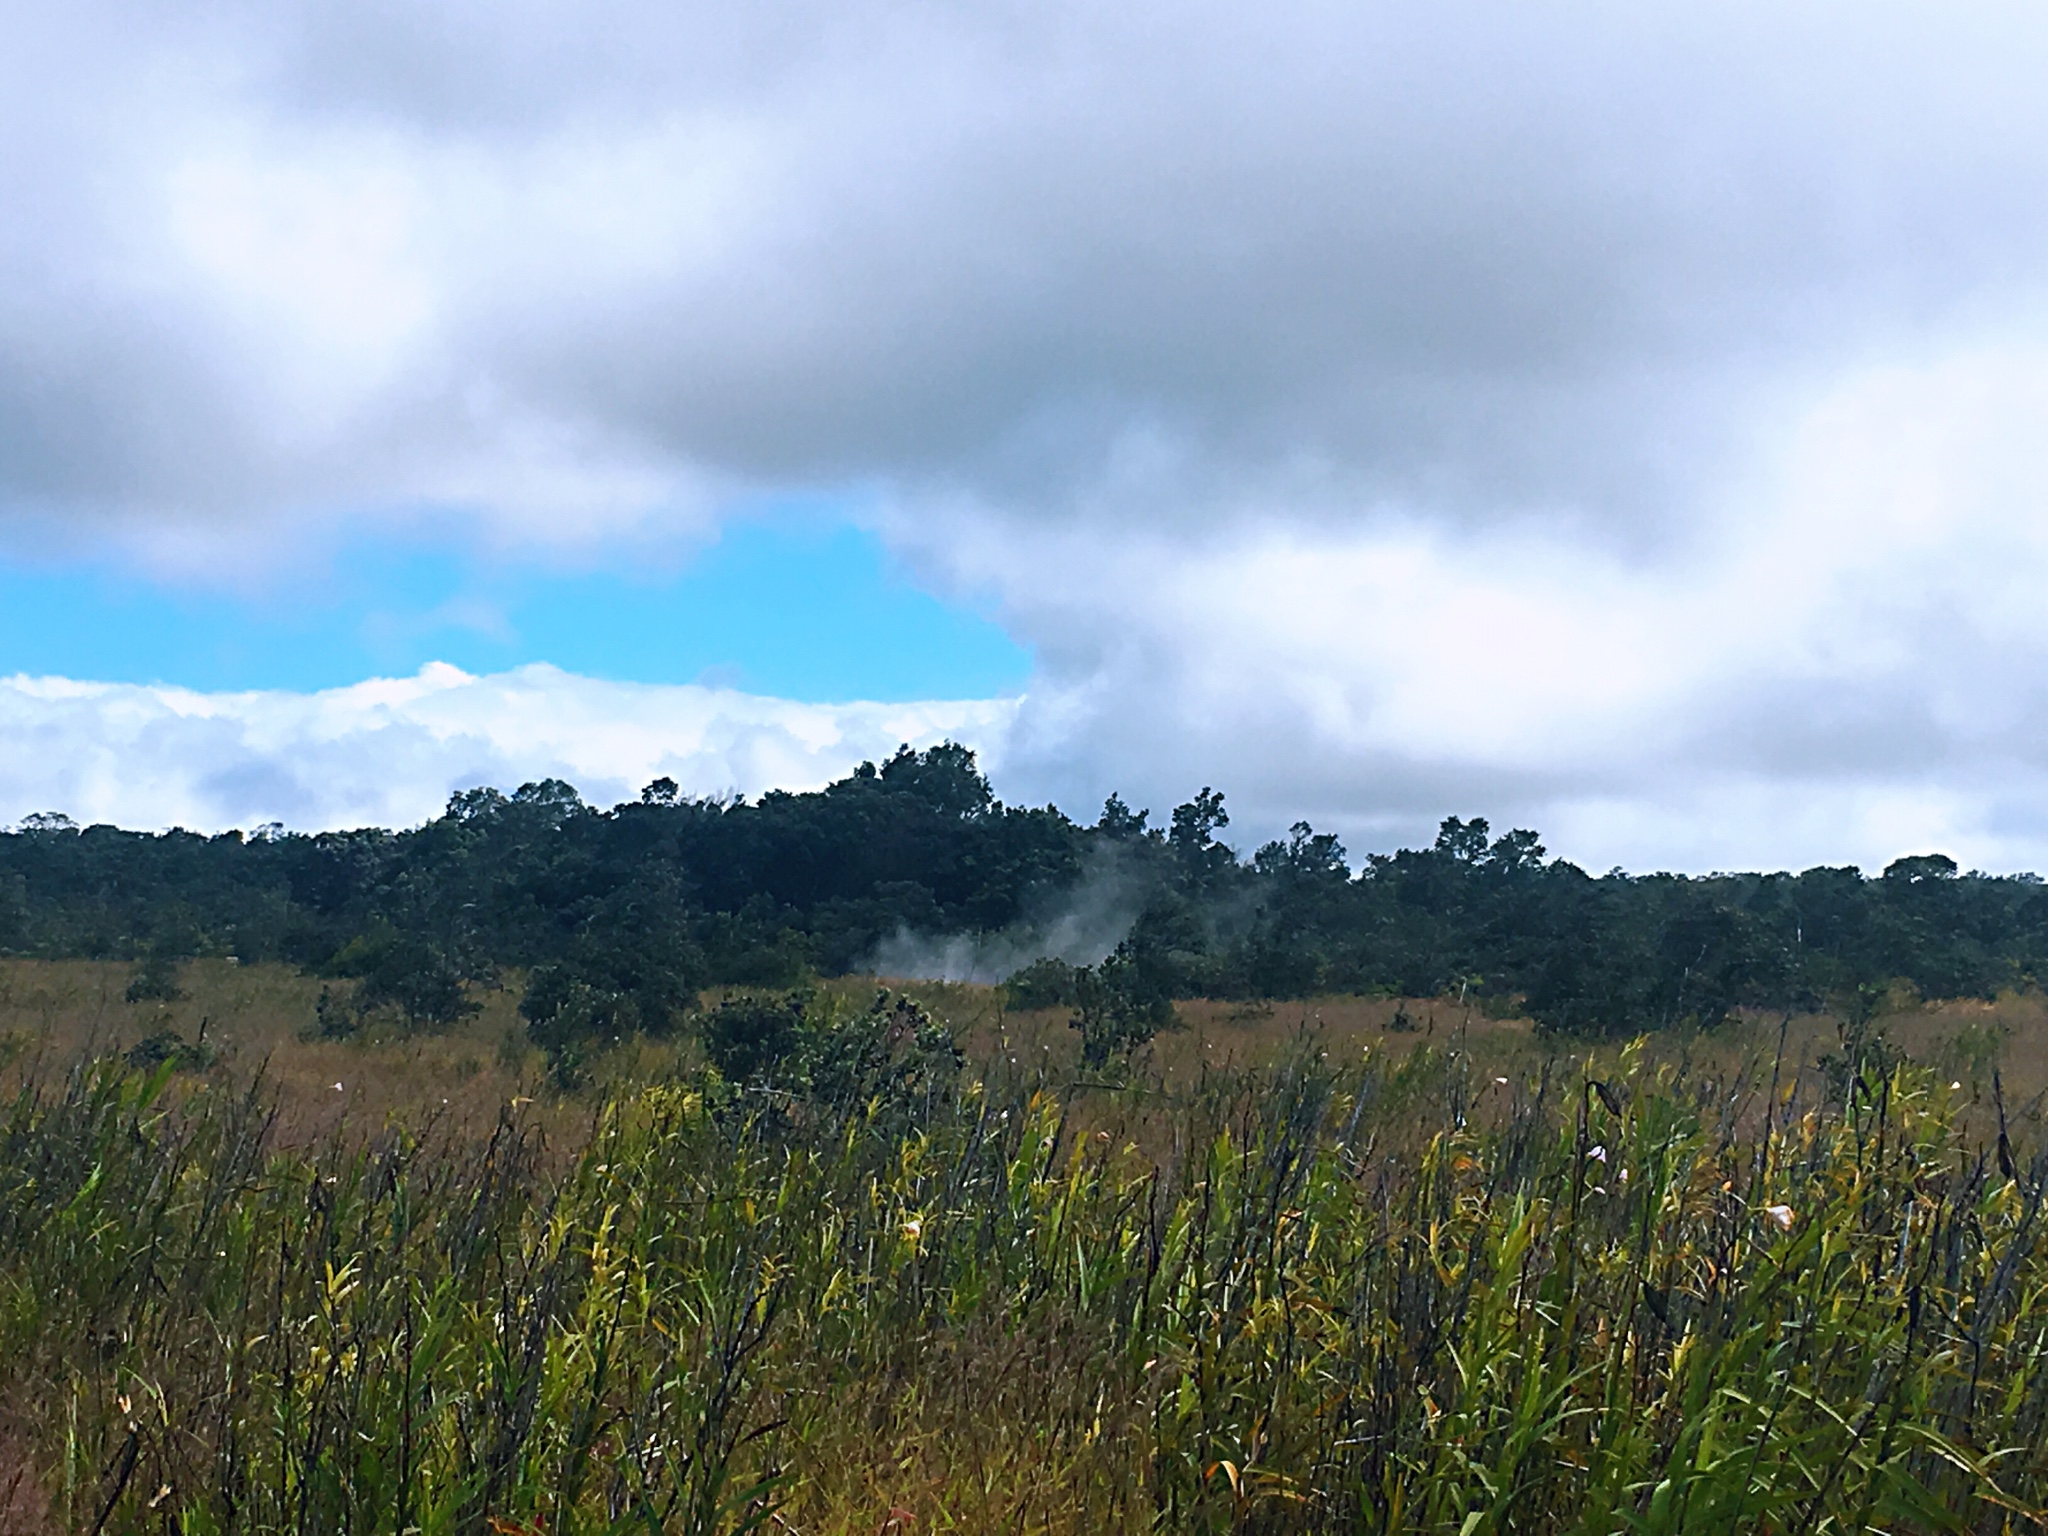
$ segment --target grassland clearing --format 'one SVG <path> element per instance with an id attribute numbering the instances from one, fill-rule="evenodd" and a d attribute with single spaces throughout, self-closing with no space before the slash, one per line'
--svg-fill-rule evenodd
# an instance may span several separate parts
<path id="1" fill-rule="evenodd" d="M 11 1094 L 0 1123 L 0 1453 L 25 1469 L 3 1509 L 13 1529 L 212 1532 L 1049 1532 L 2037 1530 L 2048 1495 L 2048 1165 L 2038 1160 L 2038 1001 L 1896 1011 L 1849 1044 L 1829 1019 L 1748 1020 L 1708 1035 L 1567 1048 L 1450 1002 L 1332 999 L 1260 1009 L 1203 1003 L 1116 1074 L 1084 1074 L 1059 1016 L 1005 1014 L 986 990 L 929 988 L 923 1000 L 965 1039 L 966 1068 L 944 1084 L 883 1076 L 837 1096 L 719 1082 L 681 1041 L 609 1053 L 577 1094 L 551 1093 L 501 998 L 444 1035 L 311 1039 L 319 986 L 283 971 L 213 963 L 188 970 L 181 1000 L 126 1002 L 127 967 L 10 963 L 0 982 Z M 211 1063 L 131 1067 L 129 1053 L 168 1030 L 195 1044 L 203 1018 Z M 1989 1079 L 2003 1071 L 2005 1138 Z"/>

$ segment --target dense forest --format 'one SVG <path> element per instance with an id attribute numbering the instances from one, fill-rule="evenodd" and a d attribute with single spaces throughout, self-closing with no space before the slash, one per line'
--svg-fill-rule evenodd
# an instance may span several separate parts
<path id="1" fill-rule="evenodd" d="M 2048 891 L 2036 877 L 1964 873 L 1940 854 L 1901 859 L 1873 879 L 1854 868 L 1704 876 L 1593 874 L 1547 854 L 1536 833 L 1452 817 L 1430 847 L 1365 856 L 1355 868 L 1338 840 L 1302 824 L 1244 858 L 1218 838 L 1229 822 L 1222 794 L 1205 788 L 1159 824 L 1112 795 L 1095 823 L 997 801 L 969 750 L 950 743 L 868 764 L 819 792 L 695 800 L 659 779 L 634 801 L 599 810 L 559 780 L 456 793 L 441 816 L 411 831 L 138 833 L 41 814 L 0 837 L 0 954 L 130 959 L 142 991 L 165 984 L 180 958 L 205 954 L 285 961 L 337 979 L 335 1028 L 377 1006 L 422 1023 L 458 1017 L 474 985 L 527 975 L 526 1014 L 541 1040 L 670 1029 L 709 984 L 792 986 L 811 975 L 859 971 L 919 940 L 982 935 L 1023 967 L 1010 983 L 1019 1002 L 1074 1006 L 1096 1051 L 1148 1032 L 1181 996 L 1291 998 L 1335 990 L 1460 997 L 1482 1007 L 1522 1010 L 1549 1029 L 1613 1034 L 1689 1021 L 1711 1024 L 1738 1007 L 1864 1006 L 1902 982 L 1929 996 L 1989 995 L 2048 971 Z"/>

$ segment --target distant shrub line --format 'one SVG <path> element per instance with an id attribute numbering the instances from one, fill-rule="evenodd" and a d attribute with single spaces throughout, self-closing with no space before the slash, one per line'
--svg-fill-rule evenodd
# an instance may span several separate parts
<path id="1" fill-rule="evenodd" d="M 997 802 L 967 749 L 949 744 L 868 765 L 818 793 L 693 801 L 659 780 L 634 801 L 600 811 L 559 781 L 457 793 L 442 816 L 411 832 L 147 834 L 39 817 L 0 838 L 0 954 L 133 959 L 137 998 L 174 989 L 176 959 L 200 953 L 283 960 L 354 985 L 324 1020 L 337 1031 L 377 1011 L 426 1027 L 461 1017 L 471 985 L 517 969 L 532 978 L 527 1010 L 536 1038 L 557 1054 L 614 1037 L 668 1032 L 706 985 L 785 988 L 866 968 L 901 936 L 996 935 L 1026 954 L 1083 901 L 1121 915 L 1092 951 L 1014 977 L 1011 994 L 1073 1008 L 1090 1060 L 1106 1059 L 1165 1020 L 1178 997 L 1277 998 L 1341 991 L 1460 997 L 1487 1009 L 1524 1011 L 1548 1029 L 1610 1035 L 1686 1022 L 1711 1025 L 1738 1007 L 1851 1006 L 1859 992 L 1905 984 L 1930 997 L 1988 996 L 2048 975 L 2048 891 L 2035 877 L 1963 873 L 1940 854 L 1900 859 L 1875 879 L 1845 867 L 1776 874 L 1596 876 L 1546 855 L 1536 833 L 1451 817 L 1431 847 L 1368 855 L 1354 872 L 1339 841 L 1304 824 L 1243 859 L 1218 839 L 1229 820 L 1221 793 L 1205 788 L 1158 827 L 1113 795 L 1094 824 Z"/>

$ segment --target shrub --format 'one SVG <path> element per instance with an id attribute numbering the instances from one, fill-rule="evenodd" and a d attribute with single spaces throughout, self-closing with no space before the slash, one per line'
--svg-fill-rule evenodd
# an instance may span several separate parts
<path id="1" fill-rule="evenodd" d="M 747 996 L 727 999 L 701 1018 L 700 1036 L 710 1063 L 728 1080 L 742 1082 L 779 1076 L 794 1062 L 803 1040 L 805 1015 L 811 997 L 807 991 L 795 991 L 779 997 Z"/>
<path id="2" fill-rule="evenodd" d="M 152 950 L 145 957 L 128 984 L 124 994 L 130 1004 L 147 1000 L 176 1001 L 185 996 L 180 981 L 180 961 L 175 956 Z"/>
<path id="3" fill-rule="evenodd" d="M 808 1028 L 805 1043 L 805 1091 L 812 1099 L 843 1107 L 868 1104 L 877 1112 L 899 1112 L 953 1090 L 964 1058 L 950 1031 L 916 1002 L 883 989 L 864 1012 L 845 1018 L 827 1017 Z"/>
<path id="4" fill-rule="evenodd" d="M 1138 970 L 1118 954 L 1098 969 L 1083 969 L 1075 972 L 1075 1001 L 1070 1026 L 1081 1035 L 1083 1064 L 1099 1069 L 1151 1040 L 1160 1028 L 1175 1025 L 1177 1017 L 1167 996 L 1147 989 Z"/>
<path id="5" fill-rule="evenodd" d="M 217 1054 L 204 1043 L 204 1021 L 198 1042 L 187 1043 L 175 1029 L 164 1028 L 151 1033 L 129 1050 L 124 1058 L 128 1065 L 140 1070 L 151 1070 L 168 1063 L 177 1072 L 204 1070 L 214 1062 Z"/>
<path id="6" fill-rule="evenodd" d="M 1056 958 L 1047 957 L 1038 960 L 1012 974 L 1003 985 L 1004 999 L 1008 1007 L 1020 1010 L 1032 1010 L 1074 1006 L 1077 1001 L 1077 978 L 1080 973 L 1076 967 Z"/>
<path id="7" fill-rule="evenodd" d="M 729 999 L 701 1017 L 700 1032 L 708 1059 L 729 1082 L 772 1085 L 795 1101 L 847 1110 L 864 1106 L 871 1117 L 899 1111 L 953 1089 L 964 1059 L 949 1029 L 915 1001 L 882 988 L 864 1010 L 850 1013 L 835 1000 L 806 991 Z"/>
<path id="8" fill-rule="evenodd" d="M 381 1010 L 396 1011 L 412 1029 L 450 1026 L 479 1011 L 480 1006 L 466 995 L 464 973 L 441 947 L 393 932 L 352 941 L 335 959 L 338 972 L 361 978 L 351 1004 L 359 1017 Z"/>

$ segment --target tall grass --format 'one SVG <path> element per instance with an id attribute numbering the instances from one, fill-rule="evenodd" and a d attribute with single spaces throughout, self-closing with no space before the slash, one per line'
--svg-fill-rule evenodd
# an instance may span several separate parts
<path id="1" fill-rule="evenodd" d="M 1964 1130 L 1959 1096 L 1906 1063 L 1850 1063 L 1832 1080 L 1730 1082 L 1625 1054 L 1596 1078 L 1566 1060 L 1509 1084 L 1437 1053 L 1334 1067 L 1309 1048 L 1266 1071 L 1215 1073 L 1183 1095 L 1102 1092 L 1078 1102 L 1038 1080 L 971 1082 L 942 1095 L 833 1104 L 679 1079 L 609 1096 L 574 1156 L 552 1151 L 512 1105 L 489 1136 L 447 1136 L 433 1125 L 279 1153 L 259 1088 L 235 1096 L 101 1061 L 18 1096 L 0 1122 L 0 1427 L 34 1462 L 45 1529 L 80 1531 L 435 1533 L 1089 1531 L 1758 1532 L 2035 1530 L 2048 1497 L 2048 1281 L 2043 1166 Z"/>

